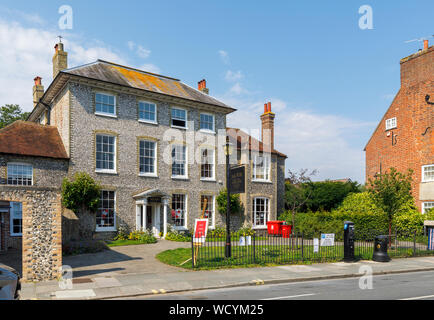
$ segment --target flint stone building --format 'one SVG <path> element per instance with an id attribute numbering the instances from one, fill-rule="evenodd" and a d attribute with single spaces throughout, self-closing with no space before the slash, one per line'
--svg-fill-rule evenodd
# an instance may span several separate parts
<path id="1" fill-rule="evenodd" d="M 78 172 L 86 172 L 103 186 L 100 207 L 96 215 L 97 238 L 111 238 L 121 225 L 134 229 L 151 229 L 156 236 L 165 236 L 169 225 L 180 231 L 192 229 L 195 219 L 203 216 L 208 218 L 210 228 L 224 226 L 225 216 L 218 213 L 216 199 L 226 182 L 225 156 L 222 147 L 226 139 L 226 115 L 236 110 L 209 96 L 205 80 L 200 81 L 197 91 L 176 79 L 150 73 L 100 60 L 93 63 L 69 69 L 67 67 L 67 54 L 63 49 L 63 43 L 58 43 L 55 48 L 53 60 L 53 81 L 45 92 L 40 77 L 35 77 L 34 96 L 34 109 L 27 120 L 57 128 L 69 160 L 67 176 L 71 177 Z M 247 140 L 228 134 L 237 147 L 235 163 L 246 165 L 246 193 L 241 195 L 244 211 L 232 217 L 232 229 L 248 225 L 261 229 L 266 228 L 266 221 L 276 219 L 283 206 L 285 156 L 274 149 L 274 114 L 269 103 L 261 116 L 263 133 L 262 139 L 270 143 L 263 143 L 238 130 L 238 134 L 246 136 L 249 143 L 242 143 Z"/>

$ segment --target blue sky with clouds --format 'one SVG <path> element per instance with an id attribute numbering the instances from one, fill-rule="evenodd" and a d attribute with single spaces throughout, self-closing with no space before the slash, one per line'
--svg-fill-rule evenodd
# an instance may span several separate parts
<path id="1" fill-rule="evenodd" d="M 360 182 L 364 182 L 364 146 L 399 88 L 399 59 L 415 52 L 422 46 L 421 42 L 404 43 L 407 40 L 432 35 L 434 30 L 434 1 L 243 1 L 69 1 L 4 1 L 0 5 L 0 104 L 19 103 L 26 110 L 31 109 L 31 89 L 33 77 L 40 74 L 46 87 L 51 80 L 51 58 L 57 35 L 63 34 L 66 49 L 70 54 L 70 67 L 101 58 L 178 78 L 195 88 L 199 79 L 206 78 L 211 95 L 240 110 L 228 118 L 228 125 L 249 129 L 259 128 L 259 118 L 264 102 L 271 101 L 276 115 L 276 148 L 288 155 L 286 167 L 295 170 L 302 168 L 319 169 L 318 179 L 349 177 Z M 65 31 L 58 28 L 59 6 L 69 4 L 73 10 L 73 29 Z M 358 25 L 359 7 L 366 4 L 373 8 L 373 30 L 361 30 Z"/>

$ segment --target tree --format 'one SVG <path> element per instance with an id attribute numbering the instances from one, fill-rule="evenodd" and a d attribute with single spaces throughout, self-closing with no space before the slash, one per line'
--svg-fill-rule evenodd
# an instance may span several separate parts
<path id="1" fill-rule="evenodd" d="M 319 182 L 309 182 L 304 185 L 305 192 L 311 195 L 306 202 L 302 207 L 301 210 L 314 212 L 317 211 L 330 211 L 337 208 L 350 193 L 359 193 L 361 189 L 358 183 L 350 181 L 349 182 L 329 181 L 321 181 Z"/>
<path id="2" fill-rule="evenodd" d="M 303 206 L 310 197 L 312 192 L 305 192 L 303 185 L 307 183 L 311 182 L 311 177 L 317 174 L 317 170 L 313 170 L 313 171 L 307 175 L 308 169 L 301 169 L 299 173 L 288 170 L 288 177 L 285 183 L 285 197 L 286 207 L 292 212 L 292 217 L 293 233 L 295 228 L 295 215 L 299 208 Z"/>
<path id="3" fill-rule="evenodd" d="M 95 212 L 97 211 L 101 194 L 101 187 L 87 173 L 82 172 L 75 174 L 74 179 L 70 181 L 68 178 L 64 178 L 62 185 L 62 204 L 67 208 L 75 212 L 79 219 L 79 229 L 80 237 L 86 239 L 92 239 L 96 226 L 96 221 Z"/>
<path id="4" fill-rule="evenodd" d="M 222 189 L 217 197 L 217 201 L 218 209 L 219 213 L 224 214 L 226 213 L 227 197 L 227 189 Z M 239 213 L 241 210 L 241 204 L 239 194 L 232 194 L 230 197 L 230 212 L 233 213 Z"/>
<path id="5" fill-rule="evenodd" d="M 20 105 L 12 104 L 7 104 L 1 107 L 0 108 L 0 129 L 18 120 L 26 120 L 28 116 L 31 113 L 27 112 L 23 112 L 19 106 Z"/>
<path id="6" fill-rule="evenodd" d="M 411 192 L 412 175 L 413 171 L 410 169 L 404 174 L 398 171 L 394 168 L 390 168 L 386 173 L 377 175 L 374 179 L 369 179 L 369 185 L 368 192 L 370 193 L 375 204 L 384 211 L 387 215 L 389 227 L 389 246 L 391 243 L 390 239 L 392 231 L 392 222 L 396 214 L 400 212 L 401 208 L 407 203 L 413 200 Z"/>

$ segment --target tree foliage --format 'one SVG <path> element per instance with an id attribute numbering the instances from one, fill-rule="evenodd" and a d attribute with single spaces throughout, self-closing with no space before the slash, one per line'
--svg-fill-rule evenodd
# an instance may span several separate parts
<path id="1" fill-rule="evenodd" d="M 217 197 L 217 201 L 218 209 L 219 213 L 224 214 L 226 214 L 227 200 L 227 189 L 222 189 Z M 232 194 L 230 197 L 230 210 L 232 214 L 241 212 L 241 205 L 240 198 L 239 194 Z"/>
<path id="2" fill-rule="evenodd" d="M 373 179 L 369 179 L 368 185 L 369 183 L 368 191 L 377 207 L 381 208 L 387 215 L 389 223 L 389 236 L 391 233 L 392 222 L 396 213 L 399 213 L 403 206 L 414 201 L 411 192 L 412 175 L 413 171 L 409 169 L 406 173 L 402 173 L 391 167 L 386 173 L 378 175 Z"/>
<path id="3" fill-rule="evenodd" d="M 28 116 L 31 113 L 27 112 L 23 112 L 19 106 L 20 105 L 14 104 L 7 104 L 1 107 L 0 108 L 0 129 L 3 128 L 17 120 L 26 120 Z"/>
<path id="4" fill-rule="evenodd" d="M 65 178 L 62 183 L 62 202 L 65 207 L 71 210 L 76 211 L 80 209 L 85 208 L 92 212 L 96 212 L 99 204 L 101 189 L 100 185 L 96 183 L 92 177 L 86 173 L 82 172 L 74 174 L 75 175 L 72 181 L 67 178 Z"/>

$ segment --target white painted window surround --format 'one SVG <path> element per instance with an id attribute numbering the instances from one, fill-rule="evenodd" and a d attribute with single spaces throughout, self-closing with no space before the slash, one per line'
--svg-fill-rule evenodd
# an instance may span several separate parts
<path id="1" fill-rule="evenodd" d="M 431 165 L 426 165 L 422 166 L 422 182 L 434 182 L 434 164 L 429 164 Z"/>
<path id="2" fill-rule="evenodd" d="M 386 126 L 386 130 L 388 130 L 392 129 L 397 128 L 397 119 L 398 118 L 395 117 L 387 119 L 385 124 Z"/>

